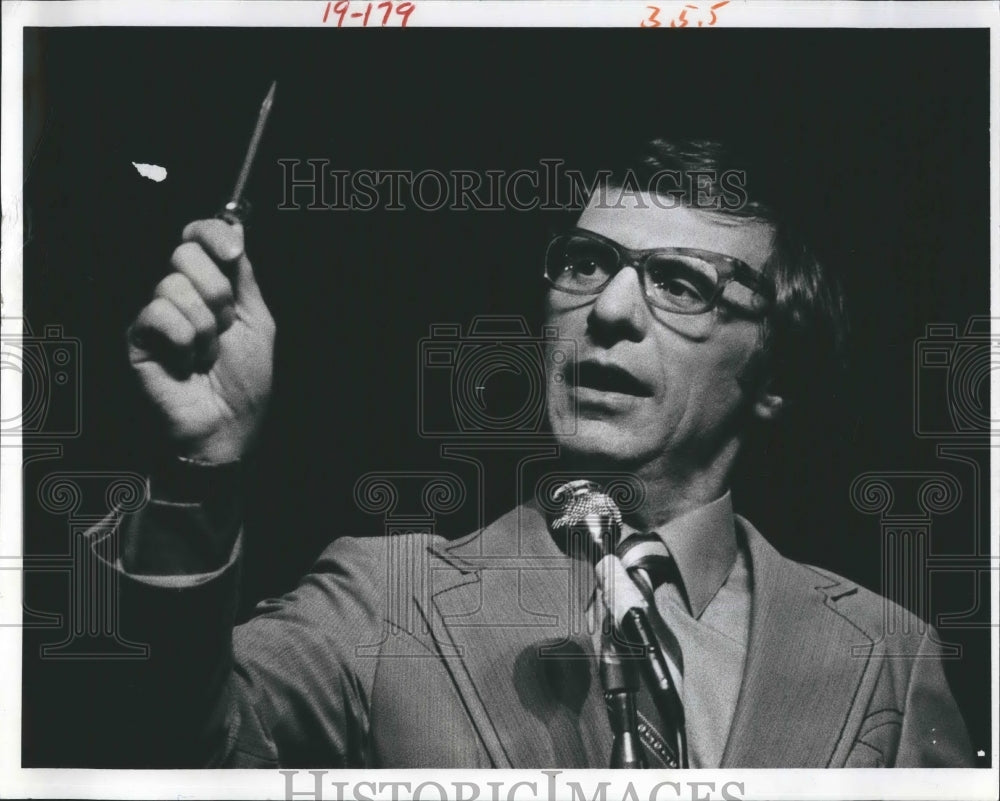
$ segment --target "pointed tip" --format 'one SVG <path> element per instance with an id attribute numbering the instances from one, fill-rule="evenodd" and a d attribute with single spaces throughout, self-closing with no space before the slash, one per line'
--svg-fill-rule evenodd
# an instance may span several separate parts
<path id="1" fill-rule="evenodd" d="M 273 80 L 271 85 L 265 98 L 262 105 L 267 108 L 269 108 L 273 102 L 275 94 L 276 86 L 276 80 Z"/>

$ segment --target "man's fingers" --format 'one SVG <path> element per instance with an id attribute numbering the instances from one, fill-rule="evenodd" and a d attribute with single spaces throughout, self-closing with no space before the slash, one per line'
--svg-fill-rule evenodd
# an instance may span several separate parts
<path id="1" fill-rule="evenodd" d="M 167 298 L 157 297 L 142 310 L 128 331 L 130 358 L 133 364 L 152 359 L 160 362 L 173 371 L 190 372 L 195 362 L 195 348 L 196 330 L 184 314 Z"/>
<path id="2" fill-rule="evenodd" d="M 154 292 L 154 297 L 167 299 L 178 309 L 191 324 L 195 332 L 193 346 L 195 354 L 195 370 L 207 370 L 212 366 L 219 353 L 218 337 L 224 322 L 227 328 L 233 317 L 232 307 L 224 307 L 217 316 L 204 301 L 188 278 L 180 272 L 170 274 L 159 283 Z"/>
<path id="3" fill-rule="evenodd" d="M 195 242 L 186 242 L 176 248 L 171 258 L 171 266 L 189 282 L 205 304 L 212 310 L 219 319 L 219 330 L 226 330 L 233 320 L 235 299 L 233 286 L 230 281 L 201 245 Z"/>
<path id="4" fill-rule="evenodd" d="M 242 225 L 229 223 L 218 219 L 209 219 L 192 222 L 185 227 L 181 235 L 185 243 L 180 247 L 200 246 L 208 257 L 222 265 L 222 269 L 232 282 L 231 287 L 236 303 L 258 312 L 266 310 L 252 267 L 244 252 L 244 237 Z"/>
<path id="5" fill-rule="evenodd" d="M 205 371 L 211 368 L 220 353 L 220 335 L 229 329 L 238 316 L 260 332 L 273 331 L 273 321 L 260 295 L 249 260 L 243 253 L 242 227 L 219 220 L 202 220 L 190 224 L 183 231 L 184 242 L 176 248 L 170 259 L 172 270 L 156 287 L 153 300 L 139 315 L 129 332 L 130 358 L 135 365 L 146 360 L 157 362 L 176 375 L 189 375 L 192 370 Z"/>
<path id="6" fill-rule="evenodd" d="M 170 274 L 159 283 L 154 291 L 154 297 L 170 300 L 190 322 L 195 330 L 195 341 L 203 344 L 218 334 L 217 317 L 204 301 L 188 278 L 182 273 L 176 272 Z"/>
<path id="7" fill-rule="evenodd" d="M 232 263 L 242 255 L 244 250 L 243 226 L 216 219 L 208 219 L 191 222 L 182 230 L 182 241 L 200 244 L 210 256 L 217 261 L 224 263 Z"/>

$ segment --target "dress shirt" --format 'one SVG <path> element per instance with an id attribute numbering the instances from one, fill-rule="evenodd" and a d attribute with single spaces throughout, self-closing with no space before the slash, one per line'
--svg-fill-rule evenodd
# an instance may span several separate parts
<path id="1" fill-rule="evenodd" d="M 657 588 L 655 595 L 657 609 L 677 640 L 683 658 L 683 673 L 671 659 L 667 659 L 684 708 L 689 767 L 694 768 L 717 768 L 720 764 L 733 719 L 743 675 L 748 639 L 751 603 L 748 557 L 738 545 L 730 492 L 717 500 L 674 519 L 654 530 L 668 548 L 678 568 L 681 584 L 666 583 Z M 595 634 L 599 635 L 604 603 L 596 599 L 591 608 Z M 626 525 L 621 528 L 623 538 L 637 532 Z"/>

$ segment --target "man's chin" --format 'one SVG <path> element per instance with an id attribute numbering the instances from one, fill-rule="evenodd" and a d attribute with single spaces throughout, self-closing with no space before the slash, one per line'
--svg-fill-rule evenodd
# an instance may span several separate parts
<path id="1" fill-rule="evenodd" d="M 556 439 L 564 456 L 575 461 L 597 464 L 619 465 L 624 466 L 641 462 L 648 458 L 649 440 L 634 432 L 623 429 L 606 421 L 579 419 L 574 432 L 556 433 Z"/>

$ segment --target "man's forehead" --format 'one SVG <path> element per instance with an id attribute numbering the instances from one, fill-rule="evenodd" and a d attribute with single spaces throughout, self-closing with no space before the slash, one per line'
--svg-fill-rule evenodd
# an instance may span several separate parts
<path id="1" fill-rule="evenodd" d="M 764 222 L 678 205 L 676 199 L 667 196 L 632 193 L 619 194 L 611 189 L 602 200 L 597 192 L 582 214 L 577 225 L 610 238 L 631 249 L 644 249 L 662 247 L 685 247 L 711 251 L 736 258 L 759 270 L 771 254 L 774 235 L 774 227 Z"/>

